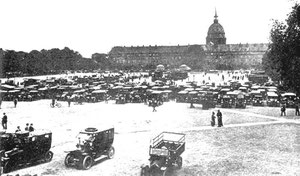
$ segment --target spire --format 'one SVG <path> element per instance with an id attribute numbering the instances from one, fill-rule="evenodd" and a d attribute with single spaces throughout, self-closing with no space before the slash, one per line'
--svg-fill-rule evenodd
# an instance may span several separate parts
<path id="1" fill-rule="evenodd" d="M 215 10 L 215 14 L 214 19 L 215 17 L 214 22 L 214 23 L 218 23 L 218 18 L 217 20 L 218 17 L 216 7 Z"/>
<path id="2" fill-rule="evenodd" d="M 217 11 L 215 7 L 215 16 L 213 17 L 217 18 L 218 16 L 217 15 Z"/>

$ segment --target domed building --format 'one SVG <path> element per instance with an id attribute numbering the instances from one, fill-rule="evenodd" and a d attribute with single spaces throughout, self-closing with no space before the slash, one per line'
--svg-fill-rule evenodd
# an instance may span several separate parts
<path id="1" fill-rule="evenodd" d="M 168 66 L 168 68 L 177 68 L 184 64 L 190 65 L 191 69 L 204 70 L 210 70 L 219 69 L 224 70 L 237 69 L 235 70 L 244 69 L 260 69 L 262 64 L 262 59 L 268 48 L 268 43 L 236 44 L 226 44 L 226 38 L 224 29 L 218 20 L 217 12 L 215 9 L 214 23 L 209 26 L 205 44 L 182 45 L 166 46 L 135 46 L 127 47 L 117 46 L 113 47 L 109 53 L 108 52 L 109 57 L 114 64 L 111 64 L 121 69 L 135 67 L 148 69 L 160 64 Z"/>
<path id="2" fill-rule="evenodd" d="M 207 36 L 206 40 L 206 44 L 209 45 L 213 45 L 226 44 L 226 39 L 224 30 L 222 26 L 218 21 L 218 18 L 217 13 L 215 10 L 214 23 L 209 27 Z"/>

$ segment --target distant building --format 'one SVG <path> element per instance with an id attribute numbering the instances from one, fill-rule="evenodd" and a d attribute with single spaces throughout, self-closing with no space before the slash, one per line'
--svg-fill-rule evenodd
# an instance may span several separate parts
<path id="1" fill-rule="evenodd" d="M 226 44 L 226 41 L 225 32 L 221 24 L 218 23 L 217 14 L 217 13 L 215 10 L 214 22 L 209 28 L 206 40 L 206 44 L 209 45 L 213 45 Z"/>
<path id="2" fill-rule="evenodd" d="M 175 68 L 183 64 L 187 65 L 193 69 L 200 69 L 204 70 L 215 69 L 248 69 L 261 67 L 262 62 L 262 58 L 268 48 L 268 44 L 264 43 L 254 44 L 226 44 L 225 32 L 221 24 L 219 24 L 218 19 L 217 12 L 215 12 L 214 23 L 209 27 L 206 39 L 206 44 L 198 45 L 189 45 L 167 46 L 139 46 L 123 47 L 117 46 L 112 48 L 112 50 L 108 53 L 109 59 L 113 62 L 115 66 L 131 68 L 145 68 L 154 67 L 159 64 L 162 64 L 168 68 Z"/>

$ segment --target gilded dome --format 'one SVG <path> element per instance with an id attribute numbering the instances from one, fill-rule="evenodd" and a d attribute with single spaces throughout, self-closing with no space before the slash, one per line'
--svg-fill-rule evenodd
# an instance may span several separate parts
<path id="1" fill-rule="evenodd" d="M 206 44 L 215 45 L 222 44 L 226 44 L 226 39 L 224 29 L 221 24 L 219 24 L 217 17 L 218 17 L 216 12 L 214 18 L 215 16 L 214 23 L 209 27 L 208 31 L 208 34 L 206 40 Z"/>

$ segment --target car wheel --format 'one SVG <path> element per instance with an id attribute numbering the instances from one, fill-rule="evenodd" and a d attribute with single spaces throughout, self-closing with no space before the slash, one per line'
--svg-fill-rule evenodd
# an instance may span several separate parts
<path id="1" fill-rule="evenodd" d="M 86 156 L 85 156 L 82 162 L 82 169 L 87 170 L 92 167 L 93 163 L 94 162 L 92 157 L 88 155 Z"/>
<path id="2" fill-rule="evenodd" d="M 66 158 L 65 156 L 65 161 L 64 162 L 66 167 L 69 167 L 73 164 L 70 164 L 74 162 L 73 161 L 74 156 L 70 154 L 67 154 Z"/>
<path id="3" fill-rule="evenodd" d="M 109 150 L 107 155 L 109 159 L 112 159 L 114 157 L 115 151 L 114 147 L 112 145 Z"/>
<path id="4" fill-rule="evenodd" d="M 176 160 L 177 168 L 180 169 L 182 168 L 182 157 L 180 155 Z"/>
<path id="5" fill-rule="evenodd" d="M 44 156 L 45 163 L 46 162 L 50 162 L 52 160 L 53 156 L 53 152 L 49 151 L 47 151 Z"/>

